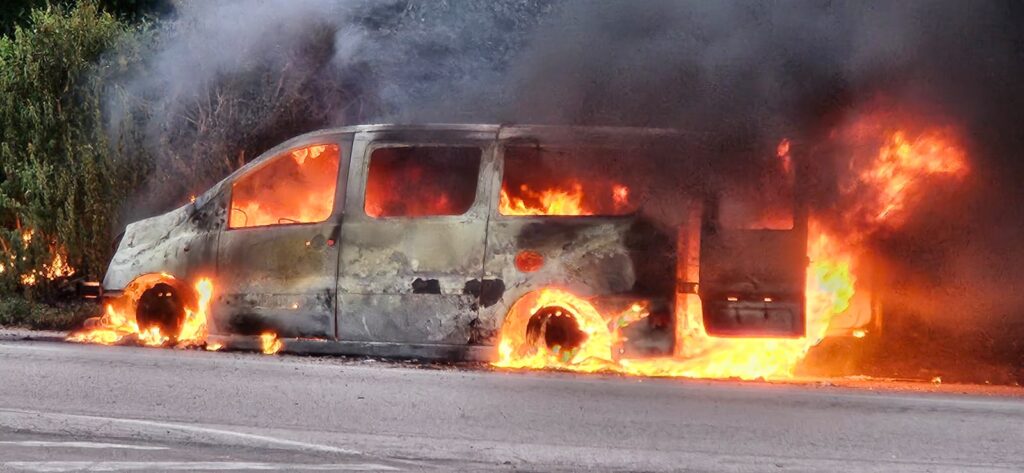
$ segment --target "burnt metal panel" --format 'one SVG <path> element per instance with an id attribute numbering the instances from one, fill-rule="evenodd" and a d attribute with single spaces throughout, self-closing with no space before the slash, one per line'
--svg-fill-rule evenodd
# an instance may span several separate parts
<path id="1" fill-rule="evenodd" d="M 484 268 L 484 279 L 502 280 L 504 290 L 495 304 L 481 307 L 479 321 L 474 327 L 472 343 L 493 344 L 509 309 L 525 294 L 549 286 L 560 287 L 583 297 L 594 296 L 597 305 L 603 297 L 625 296 L 633 300 L 659 300 L 658 305 L 672 300 L 676 259 L 675 223 L 682 217 L 660 218 L 660 225 L 642 209 L 635 214 L 620 216 L 504 216 L 494 204 L 487 231 L 487 251 Z M 635 147 L 637 138 L 678 137 L 666 130 L 545 127 L 509 127 L 501 130 L 503 144 L 521 144 L 521 140 L 534 140 L 538 146 L 577 144 Z M 544 265 L 534 271 L 516 268 L 516 256 L 522 252 L 540 255 Z M 496 172 L 492 202 L 498 203 L 502 172 Z M 504 166 L 499 160 L 499 171 Z"/>
<path id="2" fill-rule="evenodd" d="M 103 290 L 109 292 L 121 291 L 133 280 L 142 275 L 154 273 L 167 273 L 179 279 L 188 281 L 203 276 L 213 276 L 219 230 L 224 227 L 225 213 L 221 205 L 223 200 L 218 192 L 218 186 L 194 202 L 162 215 L 138 221 L 128 225 L 104 277 Z"/>
<path id="3" fill-rule="evenodd" d="M 338 335 L 341 340 L 466 344 L 469 340 L 469 328 L 476 316 L 479 295 L 465 292 L 466 280 L 480 277 L 483 264 L 487 211 L 493 172 L 493 131 L 468 130 L 444 132 L 416 130 L 409 132 L 385 131 L 358 135 L 354 146 L 353 171 L 350 179 L 345 221 L 341 233 L 339 274 L 337 282 L 339 302 Z M 433 144 L 452 146 L 479 146 L 482 151 L 476 198 L 466 214 L 455 216 L 401 217 L 371 218 L 364 211 L 364 194 L 369 157 L 375 147 L 423 145 Z"/>
<path id="4" fill-rule="evenodd" d="M 323 222 L 226 229 L 221 232 L 218 245 L 216 290 L 212 305 L 211 332 L 228 333 L 257 333 L 271 330 L 281 336 L 308 337 L 333 337 L 335 333 L 335 315 L 337 306 L 336 285 L 340 232 L 348 172 L 351 160 L 351 138 L 325 133 L 307 135 L 290 141 L 267 152 L 255 161 L 256 165 L 247 167 L 224 182 L 226 192 L 233 181 L 257 170 L 265 163 L 290 149 L 317 144 L 338 143 L 342 152 L 333 213 Z"/>
<path id="5" fill-rule="evenodd" d="M 326 337 L 333 336 L 336 301 L 334 290 L 337 267 L 337 248 L 326 244 L 327 240 L 337 238 L 338 224 L 330 222 L 324 224 L 288 225 L 236 229 L 224 232 L 220 239 L 217 291 L 213 303 L 213 317 L 216 329 L 230 332 L 251 333 L 272 330 L 284 336 L 309 336 Z"/>
<path id="6" fill-rule="evenodd" d="M 562 287 L 582 296 L 631 293 L 637 285 L 637 275 L 633 258 L 625 243 L 625 237 L 633 223 L 631 218 L 596 218 L 509 217 L 493 219 L 488 228 L 484 278 L 502 280 L 505 288 L 500 299 L 493 305 L 480 308 L 480 320 L 474 342 L 492 344 L 507 312 L 519 298 L 529 292 L 548 286 Z M 537 271 L 523 272 L 515 266 L 515 257 L 521 251 L 531 251 L 543 256 L 544 263 Z"/>
<path id="7" fill-rule="evenodd" d="M 700 261 L 701 269 L 699 293 L 703 303 L 705 325 L 709 333 L 719 335 L 756 336 L 803 336 L 805 331 L 804 298 L 807 259 L 806 254 L 806 233 L 793 230 L 717 230 L 702 235 Z"/>
<path id="8" fill-rule="evenodd" d="M 469 341 L 470 324 L 476 318 L 475 303 L 472 297 L 460 294 L 363 294 L 343 293 L 339 296 L 342 309 L 339 318 L 339 329 L 342 335 L 341 339 L 348 341 L 380 341 L 414 343 L 465 344 Z"/>
<path id="9" fill-rule="evenodd" d="M 485 308 L 489 307 L 497 303 L 503 298 L 506 288 L 503 280 L 499 279 L 473 279 L 466 282 L 463 290 L 464 294 L 472 295 L 478 299 L 479 306 Z"/>
<path id="10" fill-rule="evenodd" d="M 424 359 L 489 361 L 494 359 L 494 348 L 465 345 L 389 342 L 378 342 L 331 340 L 298 337 L 296 338 L 279 338 L 283 346 L 280 352 L 316 355 L 355 355 L 379 357 Z M 233 335 L 211 335 L 208 341 L 222 345 L 228 349 L 247 350 L 260 350 L 261 340 L 255 336 Z"/>

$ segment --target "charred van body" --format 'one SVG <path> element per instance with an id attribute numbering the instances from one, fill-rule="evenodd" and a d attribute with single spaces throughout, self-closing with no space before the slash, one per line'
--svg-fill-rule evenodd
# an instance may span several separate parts
<path id="1" fill-rule="evenodd" d="M 319 131 L 298 137 L 268 151 L 180 209 L 128 225 L 103 282 L 104 293 L 115 297 L 140 276 L 163 274 L 181 281 L 210 276 L 217 283 L 208 321 L 211 341 L 245 346 L 261 333 L 273 331 L 294 351 L 456 358 L 488 358 L 510 307 L 527 294 L 553 286 L 587 299 L 603 313 L 617 313 L 642 300 L 644 315 L 621 326 L 627 340 L 619 350 L 632 356 L 673 354 L 682 319 L 677 315 L 682 294 L 700 295 L 707 332 L 720 336 L 803 337 L 807 218 L 799 191 L 800 161 L 769 156 L 748 160 L 740 167 L 698 137 L 671 130 L 480 125 L 366 125 Z M 571 332 L 548 313 L 540 314 L 550 333 Z M 167 301 L 188 299 L 161 286 Z"/>

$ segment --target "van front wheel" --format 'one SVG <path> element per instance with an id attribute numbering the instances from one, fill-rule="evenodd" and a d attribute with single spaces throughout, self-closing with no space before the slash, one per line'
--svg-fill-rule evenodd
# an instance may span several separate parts
<path id="1" fill-rule="evenodd" d="M 139 298 L 136 311 L 136 317 L 140 330 L 146 330 L 153 327 L 159 328 L 161 333 L 170 336 L 176 336 L 185 314 L 185 306 L 182 299 L 176 290 L 171 285 L 161 282 L 146 290 Z"/>

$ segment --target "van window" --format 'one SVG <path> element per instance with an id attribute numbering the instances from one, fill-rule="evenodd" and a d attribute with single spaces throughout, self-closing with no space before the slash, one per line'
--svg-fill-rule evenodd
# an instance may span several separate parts
<path id="1" fill-rule="evenodd" d="M 755 192 L 749 189 L 739 189 L 731 191 L 722 195 L 719 204 L 719 219 L 722 226 L 727 229 L 752 230 L 791 230 L 794 226 L 794 203 L 791 195 L 786 194 L 777 189 L 770 188 Z"/>
<path id="2" fill-rule="evenodd" d="M 370 159 L 366 188 L 364 209 L 367 215 L 375 218 L 390 217 L 411 217 L 460 215 L 468 211 L 475 199 L 482 152 L 479 147 L 414 146 L 380 148 L 373 150 Z"/>
<path id="3" fill-rule="evenodd" d="M 635 212 L 639 206 L 639 188 L 635 170 L 630 168 L 631 159 L 625 150 L 596 148 L 564 149 L 513 146 L 505 149 L 503 174 L 499 210 L 502 215 L 537 215 L 572 216 L 601 215 L 605 216 L 624 215 Z"/>
<path id="4" fill-rule="evenodd" d="M 719 223 L 726 229 L 751 230 L 791 230 L 794 226 L 795 196 L 795 171 L 789 152 L 789 141 L 785 140 L 779 145 L 776 157 L 755 162 L 757 165 L 748 167 L 746 175 L 740 175 L 729 184 L 720 196 L 718 214 Z"/>
<path id="5" fill-rule="evenodd" d="M 231 187 L 231 209 L 228 226 L 234 228 L 319 222 L 326 220 L 333 211 L 341 153 L 338 144 L 320 144 L 290 150 L 275 157 L 270 162 L 237 180 Z"/>

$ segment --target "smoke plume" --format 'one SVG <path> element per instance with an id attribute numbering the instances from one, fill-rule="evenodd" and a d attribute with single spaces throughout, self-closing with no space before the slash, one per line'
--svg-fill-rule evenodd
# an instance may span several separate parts
<path id="1" fill-rule="evenodd" d="M 1024 254 L 1019 242 L 1024 226 L 1022 179 L 1024 89 L 1018 83 L 1024 63 L 1024 10 L 1018 2 L 909 1 L 903 2 L 771 1 L 462 1 L 230 0 L 175 3 L 175 14 L 146 41 L 153 54 L 110 101 L 111 131 L 117 133 L 130 124 L 145 137 L 138 151 L 152 156 L 157 166 L 151 193 L 141 197 L 127 214 L 136 217 L 173 206 L 276 143 L 303 132 L 330 126 L 371 122 L 460 122 L 651 126 L 689 129 L 739 149 L 769 149 L 786 136 L 812 150 L 838 127 L 882 103 L 926 120 L 956 126 L 966 141 L 972 173 L 963 187 L 930 191 L 901 231 L 872 235 L 870 246 L 884 263 L 893 306 L 941 326 L 977 329 L 991 333 L 1024 325 L 1024 297 L 1019 292 Z M 816 212 L 842 212 L 835 194 L 837 176 L 844 171 L 842 158 L 822 156 L 816 181 Z M 1024 350 L 1012 345 L 1008 357 L 1020 357 Z"/>

